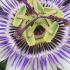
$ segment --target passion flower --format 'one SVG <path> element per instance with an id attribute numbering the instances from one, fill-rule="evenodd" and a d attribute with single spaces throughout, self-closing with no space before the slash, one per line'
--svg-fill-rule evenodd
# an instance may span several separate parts
<path id="1" fill-rule="evenodd" d="M 68 70 L 70 69 L 69 65 L 68 67 L 67 65 L 70 64 L 70 31 L 69 32 L 70 28 L 69 24 L 70 22 L 70 5 L 69 3 L 65 3 L 68 1 L 60 0 L 0 0 L 0 47 L 1 45 L 0 50 L 1 48 L 0 53 L 1 53 L 0 57 L 0 61 L 2 61 L 8 58 L 8 62 L 7 65 L 6 70 L 40 70 L 57 70 L 57 68 L 59 68 L 64 70 Z M 66 66 L 65 64 L 66 63 Z"/>

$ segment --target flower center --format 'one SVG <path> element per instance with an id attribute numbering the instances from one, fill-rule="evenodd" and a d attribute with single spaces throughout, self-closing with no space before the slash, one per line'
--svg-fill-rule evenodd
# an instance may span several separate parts
<path id="1" fill-rule="evenodd" d="M 44 28 L 40 25 L 38 25 L 34 31 L 34 35 L 36 36 L 43 35 L 45 32 L 45 28 Z"/>
<path id="2" fill-rule="evenodd" d="M 24 37 L 28 45 L 31 46 L 41 43 L 46 42 L 50 43 L 53 39 L 57 33 L 57 32 L 59 28 L 59 24 L 55 21 L 50 20 L 52 19 L 44 18 L 40 17 L 43 16 L 48 16 L 53 15 L 60 18 L 64 18 L 64 16 L 63 12 L 59 10 L 55 10 L 54 8 L 47 7 L 43 7 L 40 3 L 40 2 L 36 0 L 37 1 L 33 0 L 35 1 L 32 0 L 32 2 L 29 1 L 28 3 L 33 5 L 33 7 L 31 11 L 32 12 L 33 10 L 33 13 L 29 13 L 28 10 L 28 8 L 24 6 L 23 6 L 19 9 L 18 10 L 14 18 L 13 19 L 13 26 L 18 27 L 18 29 L 16 31 L 17 35 L 15 36 L 20 36 Z"/>

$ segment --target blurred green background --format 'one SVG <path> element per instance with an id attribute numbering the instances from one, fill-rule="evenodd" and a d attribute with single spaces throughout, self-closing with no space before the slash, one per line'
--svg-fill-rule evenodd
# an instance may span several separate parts
<path id="1" fill-rule="evenodd" d="M 6 66 L 7 60 L 0 62 L 0 70 L 5 70 Z"/>
<path id="2" fill-rule="evenodd" d="M 5 70 L 7 62 L 7 60 L 0 62 L 0 70 Z M 62 70 L 59 68 L 57 68 L 57 70 Z"/>

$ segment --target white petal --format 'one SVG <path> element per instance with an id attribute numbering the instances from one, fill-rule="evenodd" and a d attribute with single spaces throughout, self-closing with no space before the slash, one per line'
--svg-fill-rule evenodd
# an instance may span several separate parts
<path id="1" fill-rule="evenodd" d="M 6 65 L 6 70 L 22 70 L 19 68 L 15 68 L 14 64 L 12 67 L 12 64 L 10 60 L 8 58 L 7 67 Z"/>
<path id="2" fill-rule="evenodd" d="M 56 65 L 53 65 L 53 69 L 49 62 L 47 62 L 47 70 L 57 70 L 57 69 Z"/>
<path id="3" fill-rule="evenodd" d="M 4 48 L 0 46 L 0 62 L 8 58 L 8 57 L 11 53 L 10 54 L 11 51 L 12 50 L 5 47 L 6 48 Z"/>
<path id="4" fill-rule="evenodd" d="M 64 68 L 63 70 L 70 70 L 70 64 L 68 62 L 64 61 L 61 62 L 64 64 L 62 64 Z M 69 61 L 70 61 L 70 60 L 69 59 Z"/>
<path id="5" fill-rule="evenodd" d="M 62 68 L 58 63 L 58 67 L 63 70 L 70 70 L 70 58 L 65 57 L 67 58 L 63 57 L 66 59 L 63 59 L 57 56 L 57 57 L 60 62 L 62 66 Z"/>
<path id="6" fill-rule="evenodd" d="M 1 55 L 3 55 L 1 52 L 0 57 L 0 62 L 4 60 L 6 59 L 1 57 L 3 56 Z M 0 51 L 4 50 L 0 48 Z"/>
<path id="7" fill-rule="evenodd" d="M 24 56 L 24 57 L 19 54 L 14 53 L 12 54 L 11 55 L 8 59 L 7 66 L 6 65 L 6 70 L 23 70 L 21 69 L 26 70 L 27 70 L 28 65 L 30 60 L 28 57 Z"/>

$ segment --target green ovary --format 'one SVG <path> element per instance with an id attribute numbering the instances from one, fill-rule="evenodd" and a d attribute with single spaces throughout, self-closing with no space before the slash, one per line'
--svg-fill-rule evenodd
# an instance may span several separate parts
<path id="1" fill-rule="evenodd" d="M 29 28 L 24 31 L 22 36 L 24 37 L 29 46 L 32 46 L 39 43 L 44 42 L 51 42 L 55 36 L 59 28 L 59 24 L 55 21 L 54 22 L 49 19 L 38 18 L 34 23 L 33 25 L 28 27 Z M 19 27 L 22 28 L 25 26 L 31 21 L 35 18 L 35 14 L 32 14 L 28 16 L 27 14 L 26 16 L 26 7 L 21 7 L 16 14 L 13 20 L 13 26 Z M 39 15 L 40 15 L 39 13 L 41 13 L 41 17 L 42 16 L 50 16 L 51 15 L 56 16 L 60 18 L 64 18 L 64 15 L 62 11 L 53 9 L 54 8 L 46 7 L 42 7 L 41 3 L 40 5 L 39 3 L 39 1 L 36 5 L 36 8 L 34 5 L 34 8 Z M 34 30 L 35 32 L 35 29 L 39 26 L 41 26 L 45 31 L 40 35 L 35 35 Z M 20 27 L 20 26 L 22 22 L 22 27 Z M 30 1 L 33 3 L 35 2 Z"/>

